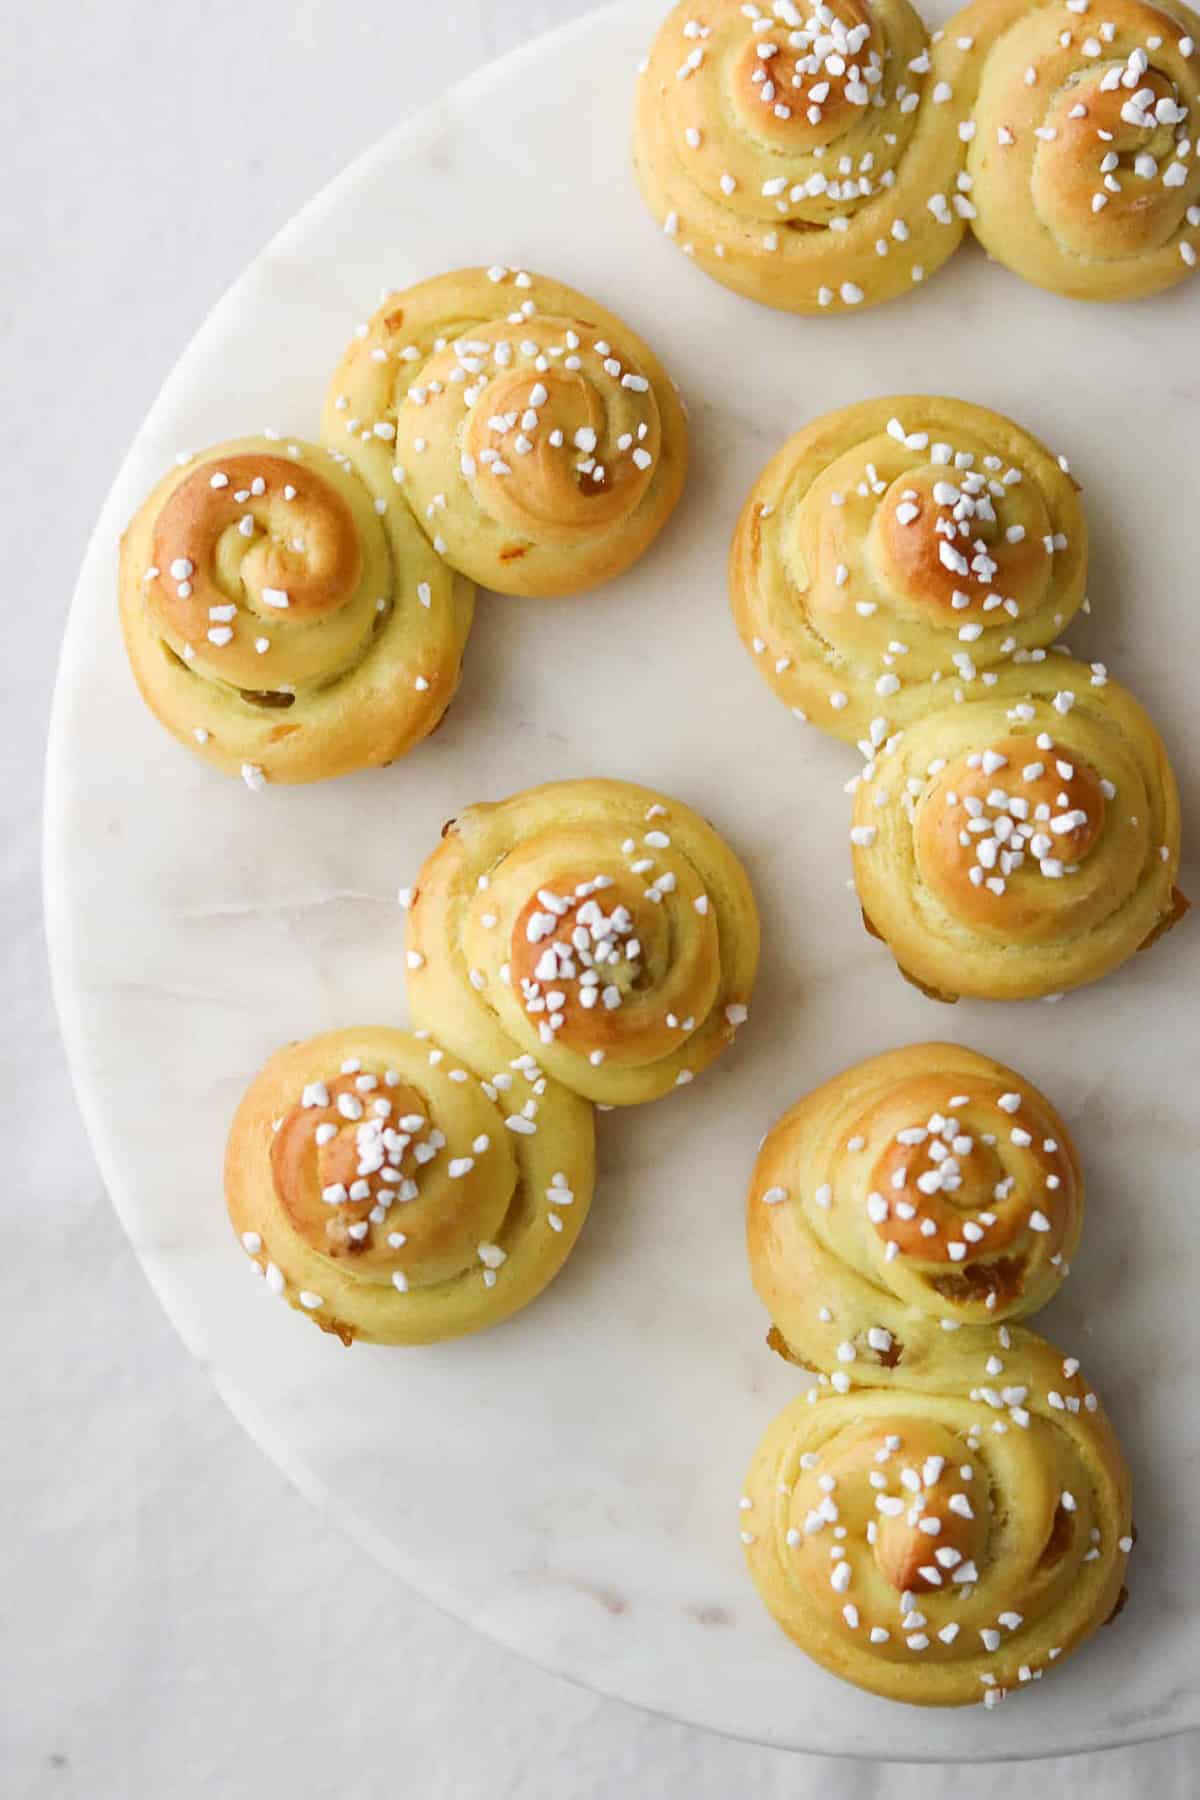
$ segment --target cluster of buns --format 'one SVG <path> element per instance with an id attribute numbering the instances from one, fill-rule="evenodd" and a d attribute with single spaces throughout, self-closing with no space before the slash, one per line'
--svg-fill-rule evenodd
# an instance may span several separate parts
<path id="1" fill-rule="evenodd" d="M 995 1704 L 1076 1648 L 1119 1609 L 1133 1535 L 1130 1476 L 1116 1436 L 1078 1365 L 1018 1323 L 1056 1293 L 1080 1237 L 1084 1184 L 1074 1143 L 1048 1100 L 1013 1070 L 954 1044 L 921 1044 L 870 1059 L 830 1081 L 793 1106 L 764 1139 L 750 1187 L 746 1227 L 753 1282 L 773 1321 L 769 1342 L 784 1356 L 817 1372 L 817 1383 L 776 1417 L 755 1454 L 741 1503 L 742 1538 L 753 1579 L 772 1614 L 803 1649 L 836 1674 L 885 1697 L 926 1705 Z"/>
<path id="2" fill-rule="evenodd" d="M 764 1139 L 750 1190 L 747 1245 L 775 1348 L 818 1378 L 767 1430 L 742 1497 L 742 1535 L 754 1581 L 783 1628 L 820 1663 L 875 1693 L 923 1704 L 994 1703 L 1074 1649 L 1119 1608 L 1132 1532 L 1129 1475 L 1116 1438 L 1079 1367 L 1018 1322 L 1054 1297 L 1080 1237 L 1084 1185 L 1074 1144 L 1047 1099 L 1014 1071 L 954 1045 L 924 1044 L 872 1059 L 807 1095 Z M 583 1229 L 595 1182 L 595 1109 L 644 1104 L 689 1083 L 725 1049 L 746 1017 L 760 949 L 756 903 L 737 856 L 696 812 L 648 788 L 594 778 L 539 787 L 459 813 L 402 897 L 412 1026 L 335 1030 L 278 1051 L 245 1092 L 226 1149 L 227 1208 L 248 1262 L 267 1289 L 345 1343 L 426 1344 L 488 1327 L 530 1302 L 560 1271 Z M 1075 662 L 1059 640 L 1085 601 L 1088 529 L 1068 465 L 1012 421 L 960 401 L 911 395 L 853 405 L 812 422 L 773 457 L 741 510 L 729 564 L 734 617 L 758 668 L 795 715 L 861 748 L 850 835 L 863 918 L 909 979 L 937 998 L 1054 994 L 1110 972 L 1178 918 L 1179 806 L 1169 759 L 1150 719 L 1099 663 Z M 185 457 L 149 494 L 122 539 L 119 604 L 129 658 L 144 699 L 177 739 L 248 784 L 310 781 L 393 761 L 435 728 L 457 690 L 478 584 L 507 595 L 577 594 L 624 571 L 648 548 L 678 500 L 688 460 L 683 408 L 651 349 L 588 296 L 514 268 L 461 270 L 387 296 L 338 364 L 315 443 L 263 433 Z M 973 233 L 993 257 L 1042 287 L 1093 300 L 1145 295 L 1186 277 L 1200 256 L 1200 20 L 1178 1 L 1116 0 L 1095 18 L 1087 0 L 978 0 L 932 36 L 908 0 L 682 0 L 663 25 L 640 78 L 634 151 L 641 188 L 669 238 L 728 288 L 792 312 L 851 310 L 911 291 Z"/>
<path id="3" fill-rule="evenodd" d="M 692 809 L 647 789 L 612 780 L 557 783 L 470 808 L 446 826 L 441 843 L 401 899 L 408 916 L 407 963 L 414 1031 L 375 1027 L 332 1032 L 279 1051 L 253 1081 L 235 1117 L 227 1151 L 226 1192 L 230 1216 L 252 1266 L 274 1292 L 345 1342 L 426 1343 L 478 1330 L 525 1306 L 561 1269 L 582 1228 L 594 1188 L 594 1102 L 624 1106 L 649 1101 L 689 1082 L 731 1042 L 747 1011 L 758 959 L 758 918 L 747 878 L 731 848 Z"/>
<path id="4" fill-rule="evenodd" d="M 1009 419 L 953 399 L 906 396 L 861 403 L 817 419 L 785 444 L 760 476 L 742 510 L 731 549 L 730 578 L 734 617 L 757 666 L 798 717 L 859 745 L 865 761 L 853 789 L 852 857 L 866 927 L 889 945 L 902 972 L 934 997 L 1026 998 L 1058 993 L 1107 974 L 1166 930 L 1187 906 L 1176 886 L 1180 849 L 1179 797 L 1166 751 L 1149 717 L 1099 662 L 1085 666 L 1053 646 L 1084 601 L 1088 540 L 1077 488 L 1065 464 Z"/>
<path id="5" fill-rule="evenodd" d="M 655 356 L 617 317 L 576 291 L 519 270 L 497 267 L 449 273 L 388 297 L 355 337 L 333 377 L 319 443 L 263 436 L 227 442 L 185 459 L 150 493 L 123 537 L 120 574 L 121 619 L 131 666 L 144 698 L 163 724 L 190 749 L 249 784 L 311 781 L 393 761 L 437 726 L 456 690 L 478 582 L 504 594 L 538 596 L 575 594 L 621 573 L 645 551 L 678 500 L 686 472 L 687 442 L 682 404 Z"/>
<path id="6" fill-rule="evenodd" d="M 663 24 L 640 74 L 636 108 L 635 163 L 644 198 L 665 231 L 708 275 L 750 298 L 794 312 L 840 311 L 892 299 L 928 279 L 971 231 L 994 259 L 1041 287 L 1083 299 L 1118 300 L 1153 293 L 1189 276 L 1200 257 L 1200 18 L 1185 5 L 1117 0 L 1096 17 L 1085 0 L 975 0 L 932 37 L 908 0 L 759 0 L 680 0 Z"/>

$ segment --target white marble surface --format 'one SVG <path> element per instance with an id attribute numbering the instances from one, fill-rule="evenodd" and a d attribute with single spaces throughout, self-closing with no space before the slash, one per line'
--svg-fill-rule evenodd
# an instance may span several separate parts
<path id="1" fill-rule="evenodd" d="M 17 1617 L 7 1621 L 5 1656 L 17 1649 L 20 1663 L 5 1684 L 23 1703 L 2 1729 L 24 1792 L 255 1792 L 264 1779 L 290 1778 L 297 1791 L 383 1792 L 401 1770 L 427 1793 L 722 1793 L 750 1780 L 763 1793 L 844 1791 L 850 1793 L 962 1791 L 963 1783 L 949 1769 L 942 1774 L 828 1768 L 805 1759 L 746 1749 L 593 1699 L 517 1664 L 412 1599 L 397 1582 L 301 1510 L 230 1429 L 131 1275 L 71 1124 L 42 989 L 30 950 L 35 916 L 29 883 L 34 802 L 32 786 L 6 795 L 21 829 L 11 833 L 8 933 L 12 1032 L 5 1052 L 36 1191 L 58 1197 L 58 1205 L 38 1209 L 27 1241 L 35 1254 L 33 1282 L 20 1261 L 6 1265 L 4 1282 L 18 1281 L 4 1317 L 23 1326 L 21 1351 L 37 1322 L 40 1351 L 26 1380 L 5 1392 L 18 1440 L 30 1446 L 4 1504 L 13 1508 L 8 1544 L 17 1522 L 32 1530 L 38 1555 L 20 1561 L 6 1596 Z M 147 18 L 145 7 L 110 7 L 105 29 L 57 54 L 51 113 L 33 112 L 49 172 L 70 196 L 76 249 L 87 253 L 89 270 L 88 344 L 99 352 L 75 366 L 70 432 L 50 402 L 62 388 L 61 342 L 78 322 L 78 289 L 50 280 L 35 207 L 18 235 L 31 293 L 18 330 L 0 341 L 13 355 L 14 417 L 20 420 L 18 477 L 34 477 L 5 538 L 55 595 L 62 591 L 113 454 L 133 428 L 157 377 L 146 361 L 186 336 L 208 297 L 251 251 L 271 220 L 281 219 L 330 168 L 410 102 L 487 49 L 479 21 L 446 9 L 439 21 L 423 20 L 405 60 L 404 80 L 384 79 L 371 50 L 374 30 L 366 7 L 346 6 L 336 38 L 322 8 L 295 8 L 295 29 L 272 63 L 280 90 L 263 103 L 261 83 L 230 91 L 227 58 L 218 52 L 234 10 L 211 6 L 200 20 L 168 7 L 153 40 L 159 63 L 138 78 L 135 121 L 115 109 L 96 68 L 121 81 L 121 47 Z M 1125 1195 L 1135 1193 L 1136 1160 L 1112 1167 L 1102 1136 L 1096 1143 L 1107 1174 L 1096 1189 L 1088 1256 L 1082 1266 L 1075 1313 L 1063 1311 L 1063 1326 L 1096 1324 L 1088 1359 L 1111 1388 L 1132 1341 L 1118 1318 L 1135 1268 L 1119 1266 L 1130 1242 Z M 1110 565 L 1092 589 L 1112 620 L 1105 643 L 1132 637 L 1133 599 L 1120 572 L 1144 567 L 1143 546 L 1117 515 L 1124 463 L 1105 449 L 1105 412 L 1095 399 L 1084 409 L 1073 396 L 1069 414 L 1083 443 L 1091 443 L 1087 478 L 1094 525 Z M 128 985 L 125 1007 L 134 1042 L 157 1010 L 141 985 L 154 978 L 153 959 L 130 933 L 130 896 L 105 904 L 103 932 L 90 934 L 102 978 L 119 966 Z M 1072 1765 L 1092 1793 L 1128 1793 L 1135 1783 L 1153 1779 L 1159 1792 L 1191 1792 L 1189 1752 L 1179 1744 Z M 708 446 L 694 500 L 693 522 L 703 517 L 707 497 L 743 480 L 759 451 L 737 439 L 747 420 L 716 405 L 701 414 Z M 1186 432 L 1185 393 L 1177 393 L 1175 418 L 1163 418 L 1170 378 L 1154 365 L 1154 331 L 1147 326 L 1143 350 L 1131 347 L 1122 380 L 1144 378 L 1140 391 L 1158 396 L 1158 406 L 1148 407 L 1140 443 L 1127 443 L 1125 455 L 1164 459 L 1162 440 Z M 142 250 L 180 217 L 183 186 L 214 163 L 226 199 L 187 204 L 189 264 L 199 258 L 200 280 L 179 285 L 179 261 L 167 272 Z M 29 627 L 29 663 L 42 677 L 9 695 L 5 729 L 17 726 L 27 745 L 36 739 L 50 646 L 61 608 L 35 612 Z M 1118 1085 L 1116 1044 L 1109 1057 L 1060 1078 L 1055 1090 L 1065 1107 L 1112 1112 Z M 746 672 L 737 727 L 745 727 L 738 755 L 757 756 L 765 768 L 795 754 L 792 739 L 767 722 Z M 302 152 L 295 146 L 295 99 L 319 69 L 339 102 L 328 142 L 309 127 Z M 1060 418 L 1038 370 L 1005 366 L 1004 389 L 1021 388 L 1022 417 L 1050 434 Z M 51 105 L 34 40 L 28 65 L 17 63 L 9 117 L 15 120 L 23 149 L 30 137 L 20 129 L 34 104 Z M 256 118 L 236 147 L 204 137 L 205 99 L 218 68 L 230 118 Z M 401 1715 L 381 1717 L 369 1684 L 381 1658 L 395 1659 L 405 1672 Z M 815 968 L 807 996 L 810 1029 L 805 1038 L 779 1039 L 791 1057 L 826 1035 L 830 1003 Z M 754 1380 L 769 1374 L 756 1348 L 757 1322 L 741 1292 L 728 1325 L 742 1361 L 759 1364 Z M 659 1128 L 622 1130 L 620 1164 L 610 1161 L 610 1186 L 623 1187 L 635 1156 L 645 1165 Z M 330 937 L 303 935 L 296 942 L 323 965 L 327 992 L 314 997 L 328 1008 L 358 997 L 329 976 Z M 581 1278 L 583 1299 L 598 1293 L 605 1266 L 624 1246 L 599 1236 Z M 92 816 L 130 824 L 117 798 L 116 760 L 92 795 Z M 289 1029 L 256 990 L 246 995 L 241 1031 Z M 1167 973 L 1138 989 L 1138 1001 L 1171 1022 L 1173 983 Z M 1145 1636 L 1140 1651 L 1126 1638 L 1122 1662 L 1096 1674 L 1114 1692 L 1116 1713 L 1131 1659 L 1144 1657 Z M 772 1031 L 760 1039 L 756 1083 L 795 1079 L 769 1056 Z M 133 1095 L 139 1127 L 153 1143 L 159 1103 L 145 1082 L 143 1096 Z M 1134 1417 L 1134 1384 L 1129 1382 L 1122 1422 L 1131 1433 L 1146 1433 L 1143 1457 L 1154 1447 L 1153 1420 Z M 109 646 L 97 639 L 87 678 L 101 688 L 115 677 Z M 279 1316 L 266 1324 L 260 1307 L 250 1331 L 294 1344 L 293 1322 Z M 797 780 L 815 779 L 830 747 L 806 748 L 797 756 Z M 574 246 L 569 275 L 603 289 L 603 277 Z M 1089 996 L 1070 1036 L 1098 1033 L 1107 1015 L 1090 1011 Z M 694 1424 L 712 1416 L 706 1395 L 681 1382 Z M 180 1208 L 185 1194 L 205 1192 L 203 1179 L 175 1163 Z M 676 529 L 673 554 L 700 557 L 686 519 Z M 827 404 L 806 365 L 799 383 L 803 405 Z M 832 874 L 821 885 L 813 872 L 811 901 L 841 903 Z M 512 697 L 489 687 L 474 683 L 472 704 L 499 705 Z M 776 817 L 755 818 L 752 810 L 742 830 L 775 836 Z M 696 1674 L 706 1692 L 719 1685 L 723 1675 L 707 1659 Z M 371 871 L 360 891 L 387 893 L 391 872 Z M 680 785 L 708 800 L 709 790 L 679 762 Z M 542 22 L 536 7 L 523 7 L 512 38 Z M 1167 465 L 1166 517 L 1181 518 L 1183 488 L 1173 497 Z M 764 432 L 781 432 L 788 422 L 779 395 Z M 252 5 L 236 11 L 242 31 L 268 17 Z M 294 900 L 296 870 L 283 868 L 277 893 Z M 118 733 L 117 760 L 137 738 L 126 719 Z M 1014 1019 L 1007 1044 L 989 1039 L 1014 1057 L 1023 1027 Z M 208 777 L 195 789 L 180 788 L 202 807 L 210 798 Z M 370 101 L 370 129 L 346 135 L 345 114 L 358 126 Z M 228 1261 L 214 1265 L 214 1292 L 224 1295 Z M 1145 691 L 1154 665 L 1129 658 Z M 272 941 L 296 935 L 285 910 Z M 364 1005 L 378 967 L 357 977 Z M 1097 1215 L 1103 1205 L 1111 1235 L 1097 1240 Z M 791 1092 L 790 1086 L 758 1100 L 767 1110 Z M 684 591 L 703 592 L 699 560 Z M 1046 1769 L 1057 1793 L 1067 1791 L 1067 1775 Z M 855 392 L 881 385 L 862 368 Z M 1172 1530 L 1170 1504 L 1159 1501 L 1163 1532 Z M 988 1792 L 991 1779 L 975 1774 L 969 1791 Z M 64 1481 L 61 1465 L 69 1455 L 80 1471 Z M 683 751 L 666 741 L 657 747 L 665 760 Z M 981 397 L 1001 400 L 999 375 Z M 155 143 L 154 172 L 146 170 L 146 142 Z M 173 1002 L 195 1008 L 194 986 Z M 649 259 L 659 248 L 646 239 L 636 253 Z M 734 1563 L 721 1543 L 721 1571 L 728 1575 Z M 1172 725 L 1177 750 L 1183 748 L 1182 718 Z M 275 204 L 269 219 L 260 215 L 263 193 Z M 1038 1053 L 1053 1056 L 1039 1025 Z M 638 323 L 649 324 L 648 310 L 629 309 Z M 893 379 L 896 386 L 919 379 L 915 371 Z M 140 741 L 162 762 L 156 739 Z M 675 362 L 687 362 L 688 345 L 681 341 Z M 532 258 L 537 243 L 512 247 Z M 679 288 L 684 309 L 696 290 Z M 202 885 L 187 901 L 204 905 Z M 752 314 L 745 328 L 759 330 L 760 315 Z M 946 348 L 952 386 L 954 345 Z M 714 783 L 711 802 L 718 815 L 720 796 Z M 131 232 L 130 215 L 147 228 Z M 529 1629 L 523 1608 L 516 1629 Z M 1043 1070 L 1025 1055 L 1032 1075 Z M 938 1753 L 931 1734 L 925 1754 Z M 1146 1612 L 1157 1609 L 1152 1588 Z M 231 204 L 233 189 L 247 204 Z M 1020 412 L 1017 395 L 1005 402 Z"/>

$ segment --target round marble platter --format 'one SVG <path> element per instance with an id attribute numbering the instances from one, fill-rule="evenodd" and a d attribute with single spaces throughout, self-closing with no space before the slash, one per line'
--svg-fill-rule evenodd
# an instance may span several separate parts
<path id="1" fill-rule="evenodd" d="M 1005 410 L 1072 458 L 1093 531 L 1092 614 L 1071 637 L 1076 651 L 1104 657 L 1156 713 L 1184 780 L 1189 843 L 1200 840 L 1191 773 L 1200 757 L 1195 680 L 1200 408 L 1194 288 L 1126 308 L 1090 309 L 1035 292 L 967 247 L 914 298 L 849 317 L 798 319 L 757 308 L 706 281 L 655 228 L 636 196 L 627 151 L 634 74 L 661 11 L 641 1 L 592 15 L 484 71 L 396 130 L 303 211 L 221 301 L 167 382 L 113 487 L 83 566 L 66 635 L 53 721 L 47 801 L 46 898 L 57 996 L 82 1105 L 105 1179 L 151 1284 L 232 1409 L 290 1477 L 387 1567 L 445 1609 L 551 1670 L 668 1715 L 773 1745 L 902 1759 L 1037 1756 L 1127 1742 L 1199 1724 L 1200 1562 L 1195 1553 L 1196 1402 L 1183 1377 L 1200 1356 L 1200 1319 L 1187 1270 L 1200 1243 L 1195 1211 L 1198 925 L 1188 923 L 1106 983 L 1053 1004 L 938 1006 L 908 987 L 862 928 L 848 880 L 850 750 L 801 726 L 772 697 L 737 642 L 724 595 L 726 545 L 746 488 L 780 440 L 817 412 L 870 395 L 931 390 Z M 941 1035 L 998 1055 L 1047 1089 L 1080 1137 L 1090 1189 L 1083 1247 L 1065 1292 L 1039 1323 L 1085 1365 L 1110 1405 L 1136 1471 L 1138 1540 L 1126 1613 L 1077 1657 L 994 1712 L 934 1713 L 888 1704 L 835 1681 L 792 1648 L 762 1609 L 743 1569 L 737 1503 L 743 1469 L 765 1424 L 805 1379 L 768 1351 L 742 1248 L 743 1193 L 759 1137 L 785 1105 L 847 1063 L 883 1048 Z M 491 1333 L 429 1350 L 342 1349 L 252 1281 L 223 1213 L 220 1159 L 240 1091 L 278 1043 L 348 1022 L 407 1022 L 397 894 L 457 809 L 541 780 L 598 773 L 646 781 L 699 806 L 733 841 L 751 870 L 765 925 L 759 995 L 735 1048 L 704 1079 L 653 1107 L 599 1118 L 600 1188 L 583 1240 L 561 1279 L 533 1308 Z M 348 335 L 384 290 L 459 264 L 497 261 L 555 273 L 621 311 L 659 350 L 691 405 L 694 470 L 676 517 L 640 566 L 594 596 L 554 605 L 481 596 L 463 688 L 441 732 L 399 765 L 328 784 L 254 793 L 202 766 L 165 736 L 139 703 L 122 652 L 113 590 L 118 532 L 174 453 L 268 425 L 314 438 L 324 387 Z"/>

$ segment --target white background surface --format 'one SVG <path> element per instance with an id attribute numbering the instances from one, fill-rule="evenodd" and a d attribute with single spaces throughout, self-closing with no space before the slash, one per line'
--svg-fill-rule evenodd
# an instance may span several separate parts
<path id="1" fill-rule="evenodd" d="M 83 542 L 116 463 L 172 360 L 230 278 L 318 185 L 414 104 L 511 44 L 586 7 L 577 0 L 384 8 L 359 0 L 330 5 L 115 0 L 101 12 L 47 1 L 8 47 L 0 98 L 11 199 L 0 225 L 0 355 L 10 432 L 3 500 L 10 634 L 2 672 L 4 730 L 18 773 L 5 787 L 3 941 L 8 970 L 4 1092 L 20 1135 L 0 1303 L 12 1340 L 0 1425 L 7 1445 L 0 1615 L 0 1782 L 19 1795 L 392 1794 L 439 1796 L 776 1795 L 992 1795 L 1021 1780 L 1033 1793 L 1184 1796 L 1200 1783 L 1200 1756 L 1185 1742 L 1015 1775 L 856 1768 L 738 1747 L 585 1695 L 497 1651 L 417 1601 L 306 1508 L 227 1417 L 146 1291 L 97 1181 L 73 1112 L 42 973 L 36 880 L 37 768 L 57 635 Z"/>

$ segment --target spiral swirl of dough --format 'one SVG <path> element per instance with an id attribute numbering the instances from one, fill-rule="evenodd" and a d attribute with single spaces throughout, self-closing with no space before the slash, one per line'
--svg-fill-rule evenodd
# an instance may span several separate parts
<path id="1" fill-rule="evenodd" d="M 973 129 L 967 164 L 975 213 L 971 227 L 991 256 L 1038 286 L 1085 300 L 1124 300 L 1160 291 L 1194 273 L 1200 256 L 1200 16 L 1177 0 L 1162 6 L 1142 0 L 1118 0 L 1100 10 L 1046 0 L 977 0 L 953 21 L 947 32 L 975 34 L 984 51 L 974 66 Z"/>
<path id="2" fill-rule="evenodd" d="M 749 883 L 733 852 L 709 825 L 684 804 L 628 783 L 597 779 L 549 784 L 496 803 L 471 806 L 449 823 L 407 897 L 409 988 L 414 1018 L 473 1061 L 496 1064 L 516 1046 L 565 1086 L 595 1101 L 624 1105 L 648 1101 L 689 1082 L 723 1050 L 746 1015 L 758 957 L 758 919 Z"/>
<path id="3" fill-rule="evenodd" d="M 810 1093 L 776 1123 L 761 1147 L 747 1203 L 747 1232 L 752 1278 L 777 1330 L 779 1346 L 799 1362 L 831 1372 L 851 1369 L 858 1383 L 902 1377 L 938 1358 L 944 1343 L 943 1320 L 956 1327 L 1019 1319 L 1046 1304 L 1060 1287 L 1078 1243 L 1083 1213 L 1083 1181 L 1074 1145 L 1060 1117 L 1033 1085 L 1009 1068 L 954 1044 L 929 1043 L 888 1052 L 857 1065 Z"/>
<path id="4" fill-rule="evenodd" d="M 388 297 L 352 342 L 333 378 L 323 420 L 323 437 L 358 465 L 375 492 L 401 492 L 438 556 L 493 591 L 547 597 L 582 591 L 623 571 L 641 555 L 661 529 L 679 497 L 686 470 L 686 426 L 678 396 L 654 354 L 621 320 L 580 293 L 540 276 L 498 267 L 449 273 Z"/>
<path id="5" fill-rule="evenodd" d="M 1076 1363 L 1019 1326 L 950 1335 L 938 1364 L 903 1386 L 834 1393 L 814 1389 L 792 1402 L 769 1427 L 750 1466 L 739 1517 L 748 1566 L 766 1606 L 803 1650 L 835 1674 L 883 1697 L 924 1705 L 996 1704 L 1076 1649 L 1119 1610 L 1133 1532 L 1129 1473 L 1117 1438 Z"/>
<path id="6" fill-rule="evenodd" d="M 480 1076 L 428 1036 L 377 1027 L 334 1031 L 279 1051 L 252 1082 L 235 1117 L 226 1153 L 226 1197 L 231 1220 L 256 1273 L 295 1309 L 347 1343 L 426 1344 L 481 1329 L 524 1307 L 554 1277 L 576 1242 L 590 1203 L 594 1176 L 593 1110 L 528 1066 L 516 1072 L 506 1066 Z"/>
<path id="7" fill-rule="evenodd" d="M 867 750 L 940 704 L 948 689 L 1044 648 L 1059 635 L 1084 600 L 1088 537 L 1075 483 L 1056 457 L 1016 423 L 963 401 L 929 396 L 896 396 L 857 404 L 818 418 L 786 443 L 767 466 L 743 507 L 730 552 L 730 590 L 738 631 L 773 690 L 803 719 L 850 741 L 868 739 Z"/>
<path id="8" fill-rule="evenodd" d="M 934 45 L 909 0 L 833 0 L 813 6 L 717 0 L 701 9 L 684 0 L 666 18 L 639 79 L 635 125 L 635 166 L 643 197 L 669 237 L 720 283 L 756 300 L 794 312 L 841 311 L 894 298 L 935 272 L 959 245 L 973 211 L 965 168 L 965 70 L 971 59 L 949 32 Z"/>
<path id="9" fill-rule="evenodd" d="M 1180 845 L 1179 799 L 1169 760 L 1153 724 L 1133 696 L 1093 668 L 1054 654 L 1038 664 L 1002 670 L 986 696 L 933 712 L 900 735 L 866 769 L 856 788 L 851 839 L 855 879 L 867 927 L 888 944 L 902 972 L 936 997 L 1027 998 L 1063 991 L 1104 976 L 1160 935 L 1187 907 L 1176 887 Z"/>
<path id="10" fill-rule="evenodd" d="M 473 590 L 432 552 L 401 502 L 375 507 L 370 493 L 342 456 L 299 440 L 241 439 L 206 450 L 169 474 L 146 499 L 122 541 L 120 592 L 122 625 L 133 671 L 150 709 L 174 735 L 213 764 L 250 781 L 304 782 L 394 760 L 436 727 L 455 691 L 473 608 Z"/>

